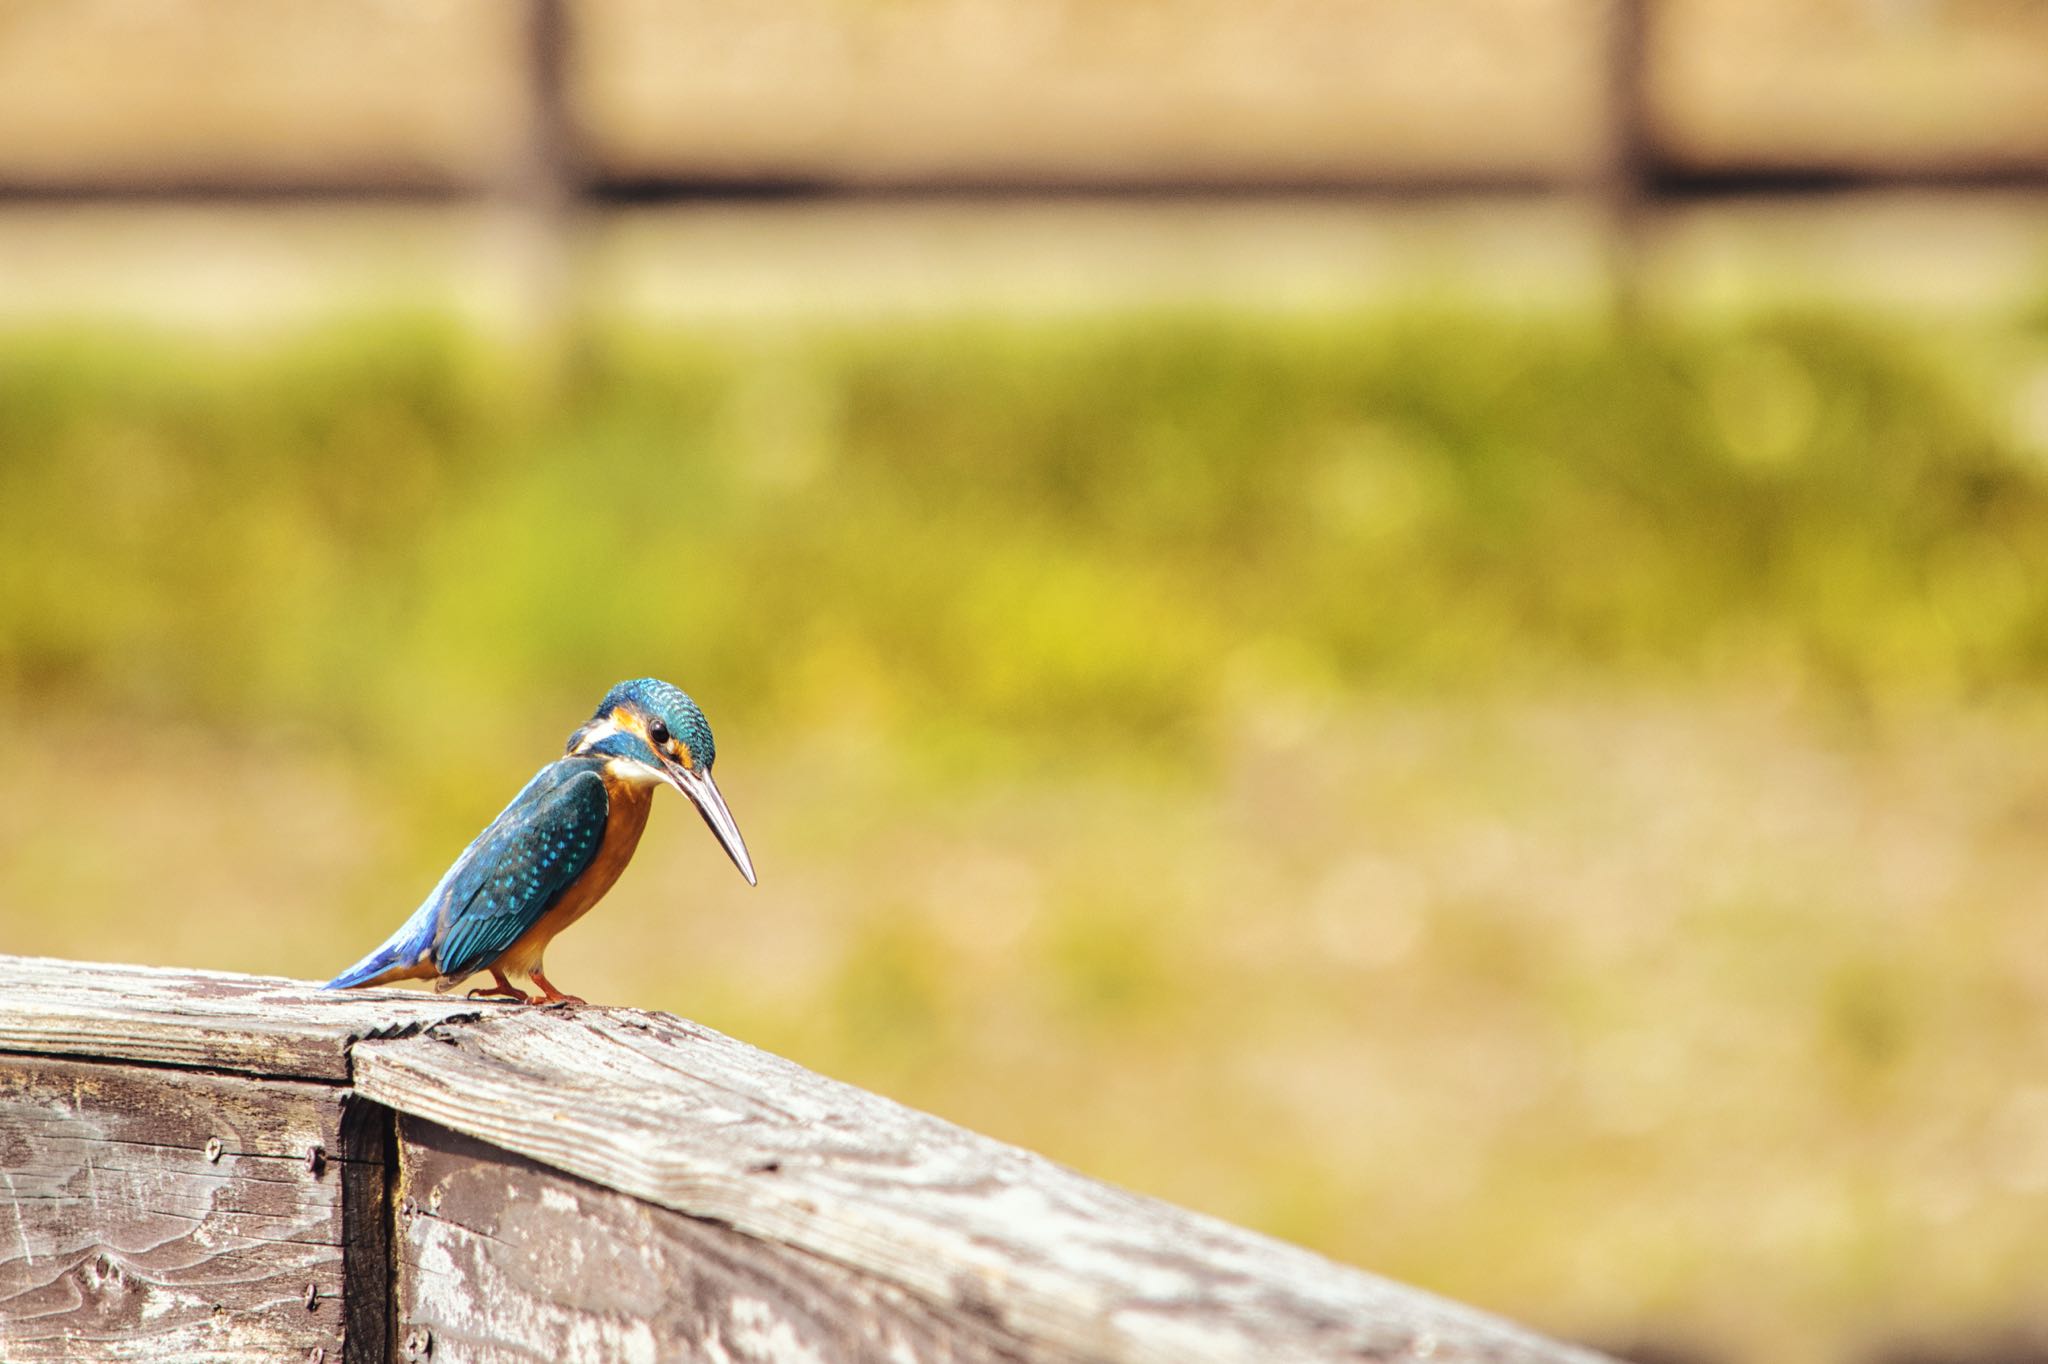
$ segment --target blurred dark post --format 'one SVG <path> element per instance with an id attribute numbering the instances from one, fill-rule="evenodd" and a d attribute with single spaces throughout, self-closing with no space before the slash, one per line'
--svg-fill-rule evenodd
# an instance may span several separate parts
<path id="1" fill-rule="evenodd" d="M 522 229 L 531 234 L 532 279 L 527 283 L 536 329 L 556 333 L 574 301 L 576 216 L 587 177 L 568 92 L 573 35 L 567 0 L 528 0 L 525 51 L 528 96 L 526 137 L 510 179 L 509 191 L 523 219 Z"/>
<path id="2" fill-rule="evenodd" d="M 1625 326 L 1640 315 L 1644 242 L 1654 186 L 1647 91 L 1649 51 L 1648 0 L 1609 0 L 1607 19 L 1607 131 L 1599 190 L 1606 213 L 1611 296 L 1615 318 Z"/>

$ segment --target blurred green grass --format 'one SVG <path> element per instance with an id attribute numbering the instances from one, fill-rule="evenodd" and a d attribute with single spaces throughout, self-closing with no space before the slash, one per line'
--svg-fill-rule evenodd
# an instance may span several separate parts
<path id="1" fill-rule="evenodd" d="M 720 775 L 764 871 L 751 896 L 675 807 L 604 910 L 555 949 L 552 974 L 590 996 L 672 1008 L 1083 1166 L 1571 1334 L 1680 1333 L 1758 1359 L 1836 1359 L 1875 1333 L 2026 1316 L 2048 1243 L 2045 1003 L 2048 713 L 2048 309 L 1932 330 L 1845 314 L 1638 322 L 1440 312 L 1277 318 L 1225 313 L 656 329 L 598 321 L 551 342 L 509 346 L 427 318 L 378 317 L 261 343 L 53 331 L 0 338 L 0 919 L 10 949 L 325 975 L 384 931 L 616 677 L 657 671 L 694 691 L 719 728 Z"/>
<path id="2" fill-rule="evenodd" d="M 1315 321 L 1156 316 L 1095 323 L 958 323 L 668 335 L 591 328 L 562 357 L 505 350 L 431 323 L 363 325 L 266 350 L 41 337 L 0 342 L 0 623 L 6 683 L 24 694 L 75 689 L 204 717 L 313 716 L 382 747 L 419 743 L 410 706 L 428 688 L 507 714 L 660 656 L 752 724 L 807 725 L 865 707 L 862 723 L 896 742 L 996 739 L 1042 755 L 1184 753 L 1210 743 L 1234 658 L 1271 656 L 1333 688 L 1470 686 L 1588 668 L 1689 679 L 1781 666 L 1849 691 L 1902 687 L 1951 694 L 2037 678 L 2048 665 L 2048 603 L 2035 588 L 2048 554 L 2047 418 L 1981 400 L 1946 339 L 1816 318 L 1619 332 L 1599 324 L 1420 317 Z M 2042 329 L 2019 324 L 1968 356 L 2042 383 Z"/>

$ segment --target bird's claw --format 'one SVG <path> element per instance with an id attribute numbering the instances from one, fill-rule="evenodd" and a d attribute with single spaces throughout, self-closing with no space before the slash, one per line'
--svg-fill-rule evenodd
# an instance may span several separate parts
<path id="1" fill-rule="evenodd" d="M 501 999 L 524 1005 L 536 1003 L 536 997 L 528 995 L 509 982 L 501 971 L 494 969 L 490 972 L 493 981 L 489 986 L 477 987 L 467 991 L 467 997 L 472 1000 L 483 999 Z"/>
<path id="2" fill-rule="evenodd" d="M 588 1002 L 583 999 L 560 991 L 554 987 L 536 967 L 532 972 L 533 983 L 539 987 L 542 993 L 538 997 L 537 1001 L 549 1007 L 582 1006 Z"/>

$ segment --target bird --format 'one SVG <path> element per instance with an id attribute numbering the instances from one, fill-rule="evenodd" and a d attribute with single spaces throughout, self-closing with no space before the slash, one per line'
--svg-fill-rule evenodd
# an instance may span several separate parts
<path id="1" fill-rule="evenodd" d="M 569 736 L 564 755 L 543 767 L 461 854 L 415 911 L 385 942 L 324 986 L 333 991 L 424 978 L 444 993 L 479 972 L 489 972 L 493 984 L 469 991 L 470 998 L 497 998 L 524 1004 L 579 1005 L 586 1001 L 558 990 L 543 973 L 543 954 L 555 935 L 586 913 L 613 885 L 639 845 L 656 786 L 668 784 L 689 798 L 750 886 L 758 881 L 742 836 L 712 776 L 716 748 L 704 712 L 685 692 L 658 678 L 640 678 L 613 685 L 590 718 Z M 523 975 L 538 992 L 528 995 L 511 978 Z"/>

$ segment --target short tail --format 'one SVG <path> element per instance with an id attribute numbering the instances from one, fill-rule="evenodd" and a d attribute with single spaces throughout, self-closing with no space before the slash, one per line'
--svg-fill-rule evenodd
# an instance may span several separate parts
<path id="1" fill-rule="evenodd" d="M 375 950 L 325 984 L 322 988 L 336 990 L 371 985 L 421 974 L 419 968 L 426 959 L 429 945 L 419 927 L 411 919 Z M 431 928 L 431 919 L 425 927 Z"/>

